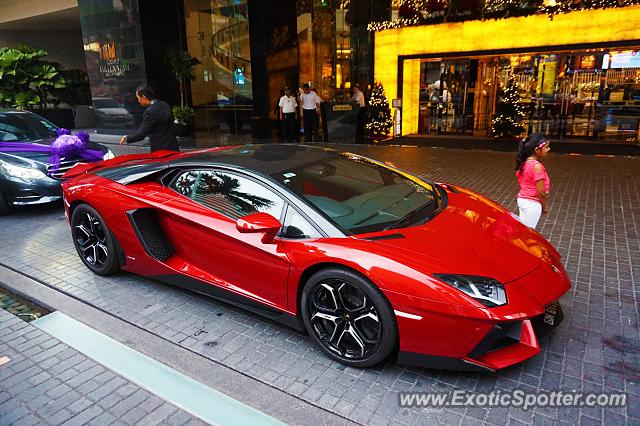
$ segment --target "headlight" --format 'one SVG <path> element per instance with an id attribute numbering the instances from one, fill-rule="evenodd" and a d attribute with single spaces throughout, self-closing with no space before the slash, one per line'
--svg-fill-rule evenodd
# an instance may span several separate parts
<path id="1" fill-rule="evenodd" d="M 447 274 L 432 274 L 437 278 L 472 297 L 489 308 L 507 304 L 507 299 L 503 284 L 494 279 L 486 277 L 469 275 Z"/>
<path id="2" fill-rule="evenodd" d="M 109 149 L 105 155 L 104 153 L 103 160 L 108 160 L 114 158 L 115 158 L 115 156 L 113 152 Z"/>
<path id="3" fill-rule="evenodd" d="M 5 162 L 0 162 L 0 168 L 7 176 L 23 179 L 40 179 L 48 177 L 40 170 L 26 167 L 22 167 Z"/>

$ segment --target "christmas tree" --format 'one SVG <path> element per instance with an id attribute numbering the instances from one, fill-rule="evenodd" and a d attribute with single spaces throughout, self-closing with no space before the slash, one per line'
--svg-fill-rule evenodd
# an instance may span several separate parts
<path id="1" fill-rule="evenodd" d="M 387 135 L 392 125 L 391 114 L 389 103 L 384 91 L 382 84 L 376 83 L 373 87 L 369 101 L 369 105 L 367 117 L 366 128 L 367 133 L 374 136 L 378 136 Z"/>
<path id="2" fill-rule="evenodd" d="M 492 132 L 495 137 L 518 137 L 524 131 L 523 120 L 526 114 L 524 107 L 519 102 L 520 98 L 514 76 L 511 74 L 506 85 L 502 87 L 502 92 L 497 102 L 495 114 L 492 123 Z"/>

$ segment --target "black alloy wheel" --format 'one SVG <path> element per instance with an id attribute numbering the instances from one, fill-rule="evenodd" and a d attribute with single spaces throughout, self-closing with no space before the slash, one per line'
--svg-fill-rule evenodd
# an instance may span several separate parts
<path id="1" fill-rule="evenodd" d="M 84 264 L 95 273 L 99 275 L 110 275 L 120 271 L 117 252 L 111 234 L 102 218 L 96 210 L 88 205 L 83 204 L 75 208 L 72 215 L 71 222 L 71 228 L 74 244 L 77 251 Z"/>
<path id="2" fill-rule="evenodd" d="M 391 305 L 378 288 L 356 272 L 345 268 L 330 268 L 319 271 L 308 280 L 304 287 L 301 298 L 301 310 L 306 329 L 320 345 L 329 356 L 345 364 L 355 367 L 368 367 L 379 363 L 388 357 L 395 348 L 397 339 L 397 326 Z"/>

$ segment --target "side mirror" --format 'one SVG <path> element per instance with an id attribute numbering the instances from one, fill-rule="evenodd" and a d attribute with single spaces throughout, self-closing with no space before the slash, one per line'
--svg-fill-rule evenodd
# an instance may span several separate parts
<path id="1" fill-rule="evenodd" d="M 261 241 L 266 244 L 271 243 L 277 234 L 282 225 L 278 219 L 267 213 L 262 212 L 258 212 L 239 218 L 236 222 L 236 227 L 239 232 L 244 233 L 264 233 Z"/>

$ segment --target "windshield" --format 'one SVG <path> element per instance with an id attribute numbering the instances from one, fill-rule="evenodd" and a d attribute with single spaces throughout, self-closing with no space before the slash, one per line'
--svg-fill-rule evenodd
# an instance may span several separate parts
<path id="1" fill-rule="evenodd" d="M 116 100 L 112 99 L 94 99 L 93 103 L 95 108 L 99 109 L 112 108 L 120 108 L 122 107 Z"/>
<path id="2" fill-rule="evenodd" d="M 56 136 L 55 130 L 58 128 L 55 125 L 35 114 L 27 113 L 5 112 L 0 112 L 0 141 L 8 142 L 31 141 L 48 138 Z"/>
<path id="3" fill-rule="evenodd" d="M 373 232 L 400 227 L 422 222 L 437 208 L 437 202 L 433 187 L 427 183 L 418 180 L 352 154 L 341 154 L 334 157 L 270 175 L 314 206 L 347 234 Z"/>

